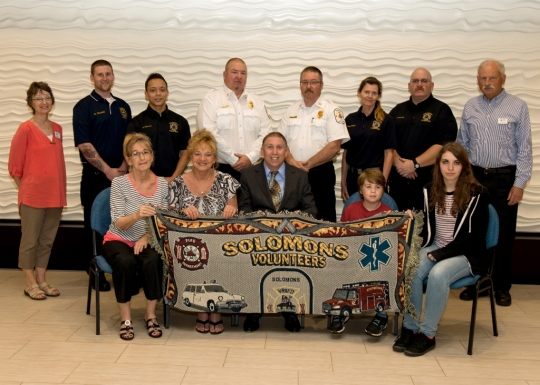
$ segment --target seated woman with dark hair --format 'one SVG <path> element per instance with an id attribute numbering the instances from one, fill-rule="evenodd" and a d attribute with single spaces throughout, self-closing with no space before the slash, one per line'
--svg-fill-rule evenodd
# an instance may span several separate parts
<path id="1" fill-rule="evenodd" d="M 120 338 L 131 341 L 135 336 L 131 320 L 130 300 L 132 296 L 138 294 L 141 282 L 147 300 L 144 319 L 150 338 L 160 338 L 162 334 L 155 312 L 157 301 L 163 297 L 162 282 L 162 261 L 160 255 L 148 245 L 148 234 L 144 218 L 154 216 L 156 211 L 153 206 L 168 206 L 168 185 L 164 177 L 158 177 L 150 170 L 154 157 L 150 140 L 146 135 L 139 133 L 126 135 L 123 146 L 124 156 L 129 167 L 129 174 L 114 178 L 111 187 L 111 225 L 104 238 L 102 253 L 112 268 L 113 284 L 117 301 L 120 307 L 121 321 Z"/>
<path id="2" fill-rule="evenodd" d="M 450 142 L 443 146 L 436 159 L 433 170 L 433 182 L 424 188 L 424 204 L 425 222 L 422 234 L 424 242 L 423 246 L 419 251 L 419 266 L 412 283 L 411 300 L 418 314 L 414 317 L 409 313 L 405 314 L 401 332 L 393 347 L 394 351 L 403 352 L 409 356 L 421 356 L 435 347 L 435 335 L 447 302 L 451 284 L 461 278 L 471 275 L 486 273 L 489 264 L 486 246 L 486 235 L 489 218 L 489 197 L 483 186 L 474 178 L 466 150 L 457 142 Z M 423 284 L 425 277 L 429 277 L 426 292 L 423 321 L 419 321 L 422 308 Z"/>

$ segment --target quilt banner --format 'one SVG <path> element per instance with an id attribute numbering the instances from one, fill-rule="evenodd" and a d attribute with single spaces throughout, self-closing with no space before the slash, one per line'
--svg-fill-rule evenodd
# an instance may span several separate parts
<path id="1" fill-rule="evenodd" d="M 405 267 L 411 253 L 416 253 L 415 240 L 418 236 L 414 221 L 402 213 L 394 212 L 352 222 L 335 223 L 316 220 L 309 216 L 291 213 L 269 214 L 256 213 L 227 220 L 217 217 L 203 217 L 192 221 L 179 212 L 157 209 L 157 214 L 149 220 L 150 242 L 162 255 L 164 262 L 164 284 L 166 301 L 169 305 L 188 311 L 262 313 L 293 312 L 301 314 L 358 314 L 379 311 L 403 311 L 408 302 Z"/>

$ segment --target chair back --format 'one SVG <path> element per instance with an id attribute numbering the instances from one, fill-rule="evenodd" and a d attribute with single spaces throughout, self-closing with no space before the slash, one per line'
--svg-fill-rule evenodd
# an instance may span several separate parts
<path id="1" fill-rule="evenodd" d="M 395 201 L 388 193 L 384 192 L 382 198 L 381 197 L 381 202 L 387 206 L 392 210 L 398 210 L 398 207 Z M 359 193 L 360 192 L 356 192 L 350 196 L 346 202 L 343 207 L 343 212 L 347 206 L 355 202 L 362 201 L 362 199 Z"/>
<path id="2" fill-rule="evenodd" d="M 498 215 L 494 207 L 490 204 L 488 205 L 489 215 L 489 219 L 486 236 L 486 248 L 488 249 L 492 248 L 496 246 L 498 242 L 499 230 L 499 220 Z"/>
<path id="3" fill-rule="evenodd" d="M 93 203 L 91 213 L 91 228 L 96 232 L 104 236 L 108 230 L 111 223 L 110 204 L 110 186 L 99 193 L 96 197 Z"/>

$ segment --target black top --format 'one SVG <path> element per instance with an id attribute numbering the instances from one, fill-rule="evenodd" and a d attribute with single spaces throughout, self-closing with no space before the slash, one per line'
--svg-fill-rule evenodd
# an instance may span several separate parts
<path id="1" fill-rule="evenodd" d="M 75 106 L 73 110 L 73 126 L 75 146 L 84 143 L 91 143 L 101 157 L 110 167 L 115 168 L 119 167 L 122 163 L 124 159 L 123 154 L 123 142 L 126 132 L 127 126 L 132 117 L 129 105 L 123 100 L 112 95 L 115 100 L 110 106 L 108 101 L 102 97 L 94 90 L 91 94 L 80 100 Z M 81 162 L 84 164 L 88 162 L 80 152 Z"/>
<path id="2" fill-rule="evenodd" d="M 340 147 L 347 150 L 346 157 L 346 162 L 349 166 L 362 169 L 379 167 L 382 171 L 384 160 L 384 150 L 396 148 L 396 137 L 394 124 L 394 120 L 391 115 L 386 114 L 381 124 L 375 120 L 375 108 L 368 117 L 362 112 L 360 108 L 357 112 L 349 114 L 346 118 L 347 129 L 351 140 L 344 143 Z"/>
<path id="3" fill-rule="evenodd" d="M 456 140 L 457 134 L 457 123 L 452 111 L 448 105 L 430 95 L 426 100 L 416 105 L 412 102 L 412 98 L 405 102 L 399 104 L 391 110 L 390 115 L 395 119 L 395 129 L 397 142 L 397 146 L 396 150 L 401 157 L 407 159 L 414 159 L 423 153 L 430 147 L 436 144 L 443 145 L 448 142 Z"/>
<path id="4" fill-rule="evenodd" d="M 174 173 L 180 157 L 180 151 L 186 150 L 188 142 L 191 137 L 190 128 L 186 119 L 180 115 L 166 108 L 161 115 L 149 106 L 145 110 L 137 115 L 128 126 L 127 132 L 141 132 L 146 134 L 150 139 L 152 143 L 155 155 L 154 164 L 151 168 L 157 176 L 169 177 Z"/>

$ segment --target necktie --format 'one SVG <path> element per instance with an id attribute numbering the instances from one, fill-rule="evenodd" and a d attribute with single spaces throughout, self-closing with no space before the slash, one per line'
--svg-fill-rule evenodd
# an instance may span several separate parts
<path id="1" fill-rule="evenodd" d="M 281 188 L 279 184 L 275 179 L 276 176 L 278 172 L 276 171 L 272 171 L 270 172 L 271 176 L 269 182 L 269 187 L 273 204 L 274 204 L 275 210 L 278 211 L 280 207 L 281 201 Z"/>

